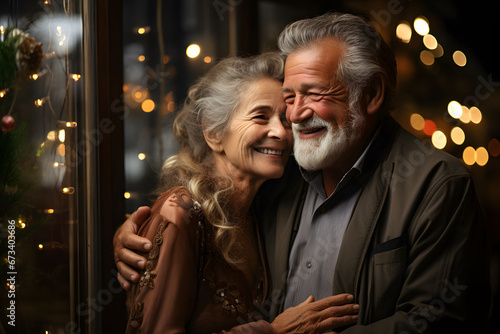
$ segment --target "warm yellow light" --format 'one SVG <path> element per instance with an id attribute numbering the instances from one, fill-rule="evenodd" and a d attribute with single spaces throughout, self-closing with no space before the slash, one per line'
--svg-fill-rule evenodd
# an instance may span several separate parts
<path id="1" fill-rule="evenodd" d="M 51 141 L 55 141 L 57 136 L 57 132 L 54 130 L 50 131 L 47 135 L 47 139 Z"/>
<path id="2" fill-rule="evenodd" d="M 6 91 L 5 90 L 1 90 L 3 91 L 0 91 L 0 98 L 2 98 L 6 95 Z"/>
<path id="3" fill-rule="evenodd" d="M 412 30 L 410 25 L 407 21 L 403 21 L 397 26 L 396 31 L 396 35 L 398 39 L 405 43 L 409 43 L 411 39 L 412 34 Z"/>
<path id="4" fill-rule="evenodd" d="M 453 59 L 456 64 L 457 65 L 461 67 L 465 66 L 467 62 L 467 59 L 465 55 L 462 51 L 461 51 L 458 50 L 453 53 Z"/>
<path id="5" fill-rule="evenodd" d="M 479 166 L 483 166 L 486 165 L 489 159 L 488 151 L 483 147 L 479 147 L 476 151 L 476 161 Z"/>
<path id="6" fill-rule="evenodd" d="M 164 55 L 163 58 L 163 63 L 166 64 L 168 63 L 170 59 L 168 55 Z"/>
<path id="7" fill-rule="evenodd" d="M 154 101 L 150 99 L 146 99 L 146 100 L 142 102 L 141 107 L 144 112 L 148 113 L 154 110 L 155 109 L 155 105 Z"/>
<path id="8" fill-rule="evenodd" d="M 471 118 L 471 114 L 469 108 L 465 107 L 467 106 L 462 106 L 462 114 L 459 119 L 464 123 L 466 124 L 470 122 Z"/>
<path id="9" fill-rule="evenodd" d="M 66 127 L 70 128 L 74 128 L 77 127 L 77 122 L 67 122 L 65 123 Z"/>
<path id="10" fill-rule="evenodd" d="M 435 59 L 433 53 L 427 50 L 423 50 L 420 54 L 420 59 L 422 62 L 424 64 L 428 66 L 434 64 Z"/>
<path id="11" fill-rule="evenodd" d="M 39 244 L 38 247 L 41 251 L 44 247 L 43 244 Z"/>
<path id="12" fill-rule="evenodd" d="M 66 130 L 63 129 L 59 130 L 58 137 L 58 138 L 60 142 L 64 142 L 65 140 L 65 131 Z"/>
<path id="13" fill-rule="evenodd" d="M 125 199 L 129 199 L 131 196 L 132 195 L 128 192 L 126 192 L 125 191 L 124 196 Z"/>
<path id="14" fill-rule="evenodd" d="M 482 114 L 480 110 L 476 107 L 474 106 L 470 108 L 470 117 L 471 121 L 475 124 L 479 124 L 481 122 L 482 118 Z"/>
<path id="15" fill-rule="evenodd" d="M 62 142 L 61 144 L 59 144 L 56 150 L 56 153 L 60 156 L 65 156 L 65 151 L 66 153 L 65 146 Z"/>
<path id="16" fill-rule="evenodd" d="M 466 164 L 471 166 L 472 165 L 476 162 L 476 151 L 473 147 L 469 146 L 470 147 L 466 147 L 463 152 L 463 159 L 465 163 Z"/>
<path id="17" fill-rule="evenodd" d="M 447 141 L 446 135 L 441 131 L 437 130 L 439 131 L 435 131 L 432 135 L 432 143 L 435 147 L 439 149 L 443 149 L 446 145 Z"/>
<path id="18" fill-rule="evenodd" d="M 437 40 L 434 36 L 430 34 L 426 34 L 423 38 L 423 42 L 426 47 L 430 50 L 433 50 L 437 48 L 438 44 Z"/>
<path id="19" fill-rule="evenodd" d="M 36 81 L 39 77 L 38 74 L 34 73 L 36 74 L 32 74 L 30 77 L 31 79 Z"/>
<path id="20" fill-rule="evenodd" d="M 413 128 L 420 131 L 423 130 L 425 123 L 425 119 L 420 115 L 415 113 L 411 115 L 410 119 L 410 123 Z"/>
<path id="21" fill-rule="evenodd" d="M 198 57 L 201 51 L 200 46 L 196 44 L 192 44 L 188 46 L 186 50 L 186 53 L 189 58 L 194 58 Z"/>
<path id="22" fill-rule="evenodd" d="M 45 98 L 43 98 L 35 100 L 34 104 L 35 104 L 36 107 L 41 107 L 45 102 Z"/>
<path id="23" fill-rule="evenodd" d="M 444 50 L 443 48 L 439 43 L 436 48 L 433 50 L 432 51 L 433 54 L 435 58 L 438 58 L 443 56 L 444 54 Z"/>
<path id="24" fill-rule="evenodd" d="M 63 162 L 54 162 L 53 167 L 56 168 L 61 168 L 66 167 L 66 164 Z"/>
<path id="25" fill-rule="evenodd" d="M 145 61 L 145 56 L 144 55 L 140 55 L 138 58 L 138 61 L 141 62 Z"/>
<path id="26" fill-rule="evenodd" d="M 24 229 L 26 226 L 27 225 L 23 222 L 20 222 L 19 227 L 22 229 Z"/>
<path id="27" fill-rule="evenodd" d="M 72 74 L 71 78 L 76 82 L 81 78 L 81 75 L 79 74 Z"/>
<path id="28" fill-rule="evenodd" d="M 167 110 L 168 112 L 172 112 L 175 111 L 175 103 L 173 101 L 169 101 L 167 105 Z"/>
<path id="29" fill-rule="evenodd" d="M 5 33 L 5 29 L 3 25 L 0 25 L 0 33 L 3 35 Z"/>
<path id="30" fill-rule="evenodd" d="M 211 63 L 212 60 L 211 57 L 207 56 L 204 58 L 204 62 L 207 63 Z"/>
<path id="31" fill-rule="evenodd" d="M 137 91 L 134 93 L 134 97 L 139 100 L 140 99 L 141 99 L 143 95 L 141 91 Z"/>
<path id="32" fill-rule="evenodd" d="M 48 214 L 53 214 L 54 213 L 54 209 L 47 209 L 43 211 Z"/>
<path id="33" fill-rule="evenodd" d="M 63 193 L 66 194 L 74 194 L 75 190 L 73 187 L 64 187 L 62 190 Z"/>
<path id="34" fill-rule="evenodd" d="M 424 17 L 422 16 L 420 16 L 416 18 L 414 22 L 414 28 L 417 33 L 422 36 L 424 36 L 429 33 L 430 30 L 428 20 Z"/>
<path id="35" fill-rule="evenodd" d="M 456 101 L 451 101 L 448 105 L 448 112 L 453 118 L 458 119 L 461 117 L 462 113 L 462 106 Z"/>
<path id="36" fill-rule="evenodd" d="M 146 32 L 146 29 L 142 27 L 140 27 L 137 32 L 142 35 L 143 34 Z"/>
<path id="37" fill-rule="evenodd" d="M 138 156 L 139 160 L 144 160 L 146 157 L 147 156 L 143 153 L 139 153 Z"/>
<path id="38" fill-rule="evenodd" d="M 457 145 L 461 145 L 464 143 L 465 139 L 465 134 L 463 130 L 459 127 L 454 127 L 451 131 L 450 135 L 453 142 Z"/>

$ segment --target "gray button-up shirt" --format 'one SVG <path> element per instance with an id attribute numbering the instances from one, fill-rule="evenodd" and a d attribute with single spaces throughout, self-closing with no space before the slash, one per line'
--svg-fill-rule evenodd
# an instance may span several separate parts
<path id="1" fill-rule="evenodd" d="M 327 198 L 321 171 L 310 173 L 301 169 L 303 177 L 309 184 L 298 231 L 289 256 L 289 268 L 285 301 L 285 308 L 298 305 L 311 295 L 317 300 L 330 296 L 332 292 L 334 272 L 340 248 L 344 234 L 362 190 L 361 186 L 356 177 L 361 173 L 364 160 L 371 143 L 370 143 L 351 169 L 344 175 L 334 192 Z"/>

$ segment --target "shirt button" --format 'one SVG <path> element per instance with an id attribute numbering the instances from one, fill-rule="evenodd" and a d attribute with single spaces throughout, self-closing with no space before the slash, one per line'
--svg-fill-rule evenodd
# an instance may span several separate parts
<path id="1" fill-rule="evenodd" d="M 306 264 L 307 269 L 308 268 L 311 268 L 312 267 L 312 263 L 308 261 Z"/>

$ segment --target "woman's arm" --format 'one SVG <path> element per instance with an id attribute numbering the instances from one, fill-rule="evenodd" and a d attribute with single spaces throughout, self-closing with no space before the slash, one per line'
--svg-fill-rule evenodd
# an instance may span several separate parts
<path id="1" fill-rule="evenodd" d="M 197 279 L 196 239 L 192 229 L 197 224 L 189 224 L 189 214 L 186 210 L 176 205 L 174 201 L 166 199 L 161 208 L 161 212 L 153 215 L 146 225 L 141 227 L 139 233 L 151 240 L 152 248 L 146 257 L 145 271 L 141 275 L 136 291 L 134 300 L 131 306 L 131 314 L 126 333 L 134 333 L 139 327 L 143 333 L 185 333 L 185 327 L 188 322 L 196 301 Z"/>

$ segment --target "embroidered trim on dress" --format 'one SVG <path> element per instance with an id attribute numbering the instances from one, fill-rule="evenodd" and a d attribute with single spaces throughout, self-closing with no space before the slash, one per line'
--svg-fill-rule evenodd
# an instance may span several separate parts
<path id="1" fill-rule="evenodd" d="M 154 281 L 157 277 L 157 273 L 155 269 L 157 264 L 160 251 L 160 247 L 163 242 L 163 233 L 166 228 L 168 224 L 162 223 L 158 227 L 155 235 L 153 239 L 153 245 L 152 249 L 148 254 L 147 263 L 146 261 L 145 269 L 139 283 L 139 293 L 142 287 L 147 286 L 152 289 L 156 288 L 155 287 Z"/>

